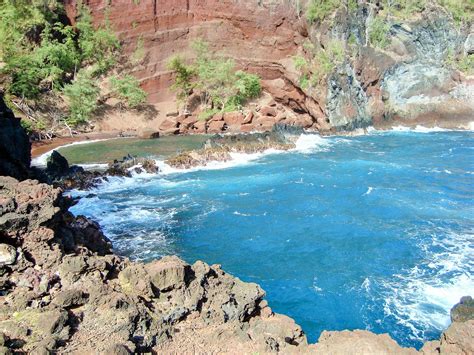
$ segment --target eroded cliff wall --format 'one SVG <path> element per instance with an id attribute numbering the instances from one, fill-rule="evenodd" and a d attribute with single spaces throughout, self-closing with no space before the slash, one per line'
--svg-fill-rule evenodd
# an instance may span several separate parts
<path id="1" fill-rule="evenodd" d="M 474 81 L 446 64 L 450 56 L 461 53 L 472 54 L 474 33 L 471 23 L 458 24 L 447 10 L 435 2 L 428 2 L 422 11 L 403 18 L 393 16 L 388 19 L 387 46 L 382 49 L 371 44 L 369 33 L 374 18 L 385 11 L 381 2 L 359 1 L 354 9 L 343 3 L 323 20 L 310 24 L 304 14 L 305 1 L 276 0 L 175 0 L 115 0 L 111 1 L 89 0 L 88 4 L 97 23 L 108 20 L 123 41 L 127 54 L 131 55 L 137 50 L 137 43 L 142 43 L 143 59 L 131 69 L 149 94 L 149 103 L 160 105 L 158 114 L 164 117 L 176 107 L 171 89 L 173 74 L 166 69 L 167 60 L 177 53 L 192 57 L 190 45 L 196 38 L 203 38 L 211 45 L 211 49 L 234 59 L 242 67 L 261 76 L 265 91 L 278 105 L 268 105 L 271 100 L 254 107 L 247 107 L 237 125 L 232 118 L 230 123 L 219 117 L 215 119 L 218 123 L 195 124 L 197 120 L 183 124 L 184 118 L 171 118 L 161 127 L 162 121 L 152 123 L 155 129 L 168 133 L 266 130 L 276 123 L 294 124 L 321 131 L 341 131 L 374 125 L 387 126 L 396 122 L 410 125 L 423 124 L 450 127 L 467 127 L 474 113 Z M 301 84 L 301 76 L 294 64 L 294 55 L 308 55 L 307 44 L 311 45 L 316 51 L 326 51 L 331 41 L 338 41 L 343 46 L 344 58 L 321 82 L 308 88 Z M 64 0 L 69 17 L 74 21 L 76 0 Z M 266 105 L 276 109 L 275 114 L 269 114 Z M 248 118 L 246 112 L 252 112 L 253 117 Z"/>

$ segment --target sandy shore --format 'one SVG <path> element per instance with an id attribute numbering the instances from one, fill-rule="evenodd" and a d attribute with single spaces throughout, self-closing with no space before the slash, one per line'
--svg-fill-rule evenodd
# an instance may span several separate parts
<path id="1" fill-rule="evenodd" d="M 119 132 L 99 132 L 83 133 L 76 135 L 72 137 L 60 137 L 54 138 L 50 140 L 36 141 L 32 143 L 31 154 L 32 158 L 35 158 L 55 148 L 75 142 L 85 141 L 89 140 L 106 139 L 115 138 L 119 137 Z"/>

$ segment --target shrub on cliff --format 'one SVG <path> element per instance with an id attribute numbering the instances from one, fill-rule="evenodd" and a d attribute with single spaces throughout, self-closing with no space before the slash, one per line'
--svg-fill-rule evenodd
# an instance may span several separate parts
<path id="1" fill-rule="evenodd" d="M 454 20 L 457 24 L 467 23 L 474 20 L 474 2 L 471 0 L 438 0 L 438 3 L 446 9 L 451 15 Z"/>
<path id="2" fill-rule="evenodd" d="M 379 17 L 375 17 L 372 21 L 369 27 L 369 39 L 371 44 L 376 47 L 383 49 L 387 47 L 390 43 L 390 39 L 389 35 L 390 29 L 390 25 L 383 19 Z"/>
<path id="3" fill-rule="evenodd" d="M 177 98 L 179 102 L 184 102 L 191 92 L 195 85 L 193 81 L 195 76 L 195 70 L 190 66 L 186 65 L 184 59 L 180 56 L 175 56 L 170 59 L 167 64 L 167 68 L 175 73 L 174 82 L 172 88 L 176 93 Z"/>
<path id="4" fill-rule="evenodd" d="M 100 91 L 95 81 L 91 76 L 91 74 L 84 71 L 81 71 L 76 77 L 76 78 L 72 83 L 65 86 L 64 91 L 65 96 L 68 98 L 69 104 L 69 115 L 65 123 L 75 126 L 87 122 L 92 114 L 97 108 L 97 102 Z"/>
<path id="5" fill-rule="evenodd" d="M 309 22 L 312 23 L 324 20 L 328 16 L 332 14 L 338 7 L 342 5 L 342 0 L 310 0 L 307 6 L 306 12 L 306 16 Z"/>
<path id="6" fill-rule="evenodd" d="M 168 63 L 168 69 L 175 71 L 175 82 L 173 87 L 177 93 L 178 100 L 185 101 L 192 91 L 196 90 L 202 93 L 203 98 L 203 102 L 207 107 L 206 112 L 231 111 L 239 109 L 248 100 L 259 96 L 261 92 L 260 77 L 241 70 L 237 70 L 235 62 L 231 59 L 216 55 L 211 52 L 207 43 L 199 39 L 193 43 L 193 48 L 195 52 L 196 58 L 190 65 L 186 65 L 181 57 L 173 57 Z"/>
<path id="7" fill-rule="evenodd" d="M 295 67 L 300 73 L 300 86 L 304 89 L 310 89 L 318 86 L 321 81 L 325 79 L 334 71 L 336 67 L 344 62 L 345 56 L 345 52 L 343 44 L 341 41 L 333 40 L 324 48 L 316 49 L 311 45 L 306 45 L 307 54 L 307 58 L 302 56 L 295 56 L 293 59 Z"/>
<path id="8" fill-rule="evenodd" d="M 111 77 L 110 81 L 113 92 L 122 100 L 126 102 L 129 107 L 135 107 L 145 102 L 147 97 L 146 92 L 142 89 L 140 87 L 138 80 L 134 77 L 130 75 L 127 75 L 121 78 L 115 76 Z"/>

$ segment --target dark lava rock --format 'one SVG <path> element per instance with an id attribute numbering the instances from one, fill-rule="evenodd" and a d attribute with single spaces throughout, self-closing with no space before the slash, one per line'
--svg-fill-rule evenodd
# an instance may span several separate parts
<path id="1" fill-rule="evenodd" d="M 21 180 L 28 178 L 29 168 L 31 161 L 31 147 L 29 139 L 25 131 L 22 127 L 19 119 L 15 118 L 11 110 L 5 105 L 2 94 L 0 94 L 0 175 L 5 176 L 11 176 Z"/>
<path id="2" fill-rule="evenodd" d="M 57 178 L 65 175 L 68 174 L 70 169 L 69 164 L 66 158 L 61 155 L 61 154 L 54 150 L 49 158 L 47 162 L 47 173 L 49 176 Z"/>

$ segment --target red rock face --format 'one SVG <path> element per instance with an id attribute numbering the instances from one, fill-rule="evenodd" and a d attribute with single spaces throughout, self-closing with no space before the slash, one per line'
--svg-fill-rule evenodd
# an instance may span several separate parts
<path id="1" fill-rule="evenodd" d="M 171 85 L 171 74 L 166 68 L 166 63 L 171 56 L 182 53 L 191 54 L 190 45 L 195 38 L 203 38 L 212 45 L 212 49 L 234 58 L 241 67 L 258 74 L 264 79 L 269 80 L 280 78 L 282 69 L 279 60 L 292 56 L 303 37 L 304 27 L 296 15 L 292 4 L 288 1 L 277 2 L 268 0 L 256 1 L 236 0 L 114 0 L 109 2 L 102 0 L 89 0 L 84 2 L 90 7 L 95 23 L 103 23 L 106 13 L 112 27 L 123 41 L 126 54 L 132 54 L 139 38 L 143 39 L 145 58 L 143 64 L 136 67 L 134 73 L 141 81 L 143 87 L 149 94 L 150 103 L 172 100 L 175 95 L 168 90 Z M 68 16 L 74 21 L 77 0 L 64 0 Z"/>

